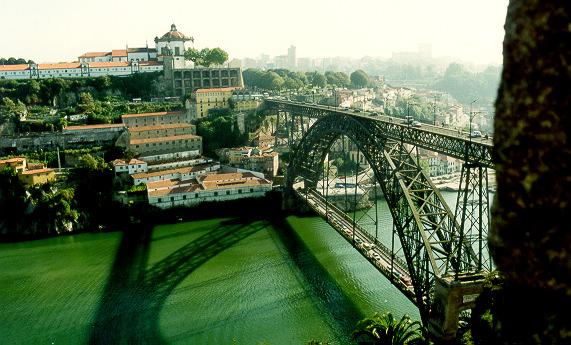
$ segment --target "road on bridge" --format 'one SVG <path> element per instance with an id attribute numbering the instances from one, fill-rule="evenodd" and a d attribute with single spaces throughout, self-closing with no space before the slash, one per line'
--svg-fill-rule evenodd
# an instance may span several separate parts
<path id="1" fill-rule="evenodd" d="M 401 126 L 405 128 L 414 128 L 415 130 L 427 132 L 441 135 L 456 139 L 472 142 L 488 146 L 493 146 L 493 137 L 470 137 L 468 132 L 447 127 L 436 126 L 424 123 L 419 127 L 415 127 L 410 124 L 405 122 L 402 118 L 388 116 L 383 114 L 375 115 L 371 114 L 374 112 L 364 111 L 364 112 L 346 109 L 339 107 L 330 106 L 287 100 L 275 100 L 269 99 L 275 102 L 280 103 L 301 106 L 306 106 L 327 111 L 332 111 L 356 117 L 360 117 L 384 122 L 389 124 L 393 124 Z"/>

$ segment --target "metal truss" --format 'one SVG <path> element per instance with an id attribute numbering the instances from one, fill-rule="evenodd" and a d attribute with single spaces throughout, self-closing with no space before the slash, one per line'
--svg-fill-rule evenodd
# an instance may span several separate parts
<path id="1" fill-rule="evenodd" d="M 403 142 L 389 139 L 375 126 L 371 126 L 367 119 L 337 114 L 321 118 L 307 132 L 294 150 L 292 160 L 288 167 L 287 185 L 291 187 L 297 180 L 303 180 L 306 188 L 316 189 L 317 183 L 323 174 L 325 158 L 331 146 L 340 136 L 344 135 L 354 142 L 371 167 L 389 205 L 396 231 L 402 245 L 415 294 L 415 304 L 419 307 L 423 320 L 427 322 L 434 278 L 457 273 L 465 267 L 474 266 L 481 254 L 475 253 L 465 241 L 459 241 L 460 226 L 439 192 L 425 174 L 412 153 L 412 149 Z"/>
<path id="2" fill-rule="evenodd" d="M 472 140 L 450 130 L 436 127 L 422 127 L 418 128 L 395 122 L 397 119 L 381 116 L 370 116 L 341 110 L 337 108 L 313 104 L 307 104 L 283 100 L 265 100 L 266 106 L 273 109 L 299 115 L 308 118 L 319 118 L 335 114 L 357 118 L 364 122 L 366 127 L 373 127 L 382 132 L 385 138 L 400 141 L 466 161 L 470 163 L 477 163 L 484 167 L 493 168 L 492 155 L 492 145 L 488 142 Z"/>
<path id="3" fill-rule="evenodd" d="M 460 258 L 461 267 L 454 272 L 457 279 L 460 272 L 464 273 L 475 273 L 492 270 L 492 262 L 487 249 L 487 240 L 488 230 L 490 226 L 490 218 L 488 184 L 488 169 L 478 164 L 470 163 L 464 163 L 462 169 L 458 197 L 456 205 L 456 219 L 460 219 L 461 224 L 457 242 L 465 244 L 462 246 L 457 246 L 455 256 Z M 470 255 L 470 251 L 477 253 L 478 257 L 473 260 L 471 260 L 465 256 Z"/>

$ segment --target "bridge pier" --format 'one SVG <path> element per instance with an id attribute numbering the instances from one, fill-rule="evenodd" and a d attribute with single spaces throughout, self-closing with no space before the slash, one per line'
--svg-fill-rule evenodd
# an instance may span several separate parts
<path id="1" fill-rule="evenodd" d="M 446 344 L 454 341 L 457 333 L 460 313 L 465 310 L 472 309 L 475 305 L 475 301 L 481 292 L 483 287 L 484 275 L 469 275 L 460 277 L 456 280 L 452 277 L 435 277 L 434 301 L 431 307 L 428 329 L 431 337 L 439 343 Z"/>

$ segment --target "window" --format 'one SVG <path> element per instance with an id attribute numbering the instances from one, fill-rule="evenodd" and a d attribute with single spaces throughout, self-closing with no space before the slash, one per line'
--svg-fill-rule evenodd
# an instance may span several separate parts
<path id="1" fill-rule="evenodd" d="M 226 191 L 226 195 L 230 195 L 230 191 L 228 191 L 230 190 Z"/>
<path id="2" fill-rule="evenodd" d="M 250 190 L 250 193 L 253 193 L 254 191 L 254 189 L 252 187 Z"/>
<path id="3" fill-rule="evenodd" d="M 162 201 L 162 199 L 160 198 L 158 198 L 158 203 L 161 203 Z"/>
<path id="4" fill-rule="evenodd" d="M 238 191 L 238 194 L 242 194 L 242 190 L 240 188 Z"/>
<path id="5" fill-rule="evenodd" d="M 218 196 L 218 192 L 214 192 L 214 196 Z"/>
<path id="6" fill-rule="evenodd" d="M 198 198 L 198 193 L 195 193 L 195 198 Z"/>
<path id="7" fill-rule="evenodd" d="M 185 195 L 183 195 L 183 200 L 186 200 L 187 196 Z"/>
<path id="8" fill-rule="evenodd" d="M 174 201 L 174 197 L 171 197 L 170 200 L 173 201 Z"/>

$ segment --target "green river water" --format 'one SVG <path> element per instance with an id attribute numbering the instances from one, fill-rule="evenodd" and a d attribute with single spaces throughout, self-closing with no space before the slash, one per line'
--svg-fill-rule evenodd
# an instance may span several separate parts
<path id="1" fill-rule="evenodd" d="M 358 320 L 375 312 L 392 312 L 398 316 L 408 314 L 419 320 L 418 310 L 348 243 L 320 218 L 291 216 L 273 221 L 249 219 L 217 219 L 165 225 L 123 233 L 84 234 L 18 243 L 0 244 L 0 344 L 112 344 L 119 343 L 140 344 L 306 344 L 310 339 L 326 340 L 333 344 L 351 344 L 351 331 Z"/>

